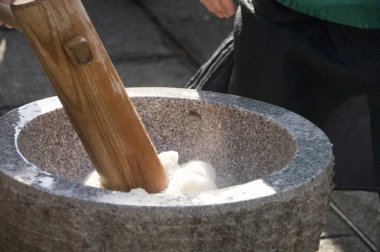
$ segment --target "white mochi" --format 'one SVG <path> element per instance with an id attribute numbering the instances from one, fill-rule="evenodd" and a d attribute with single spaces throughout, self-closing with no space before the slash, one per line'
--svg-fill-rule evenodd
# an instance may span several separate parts
<path id="1" fill-rule="evenodd" d="M 179 157 L 178 152 L 175 151 L 161 152 L 158 156 L 165 170 L 169 180 L 168 187 L 160 193 L 165 194 L 186 194 L 197 193 L 205 191 L 218 189 L 215 183 L 216 175 L 214 168 L 209 163 L 202 161 L 191 161 L 180 166 L 178 162 Z M 100 179 L 96 171 L 94 171 L 88 175 L 84 181 L 84 184 L 93 187 L 101 188 Z M 140 192 L 142 191 L 146 193 L 143 189 L 139 188 L 132 190 Z"/>
<path id="2" fill-rule="evenodd" d="M 184 170 L 188 171 L 194 174 L 197 174 L 206 178 L 208 178 L 214 181 L 215 181 L 216 177 L 215 171 L 214 169 L 209 163 L 202 161 L 196 160 L 198 161 L 191 161 L 180 166 L 181 169 Z"/>
<path id="3" fill-rule="evenodd" d="M 101 180 L 96 170 L 87 175 L 86 177 L 83 181 L 83 182 L 85 185 L 97 188 L 103 188 L 103 186 L 101 184 Z"/>
<path id="4" fill-rule="evenodd" d="M 179 169 L 179 164 L 178 162 L 179 156 L 178 152 L 174 151 L 166 151 L 168 152 L 163 152 L 158 155 L 160 161 L 165 170 L 167 175 L 169 179 L 174 175 L 175 171 L 175 170 Z"/>

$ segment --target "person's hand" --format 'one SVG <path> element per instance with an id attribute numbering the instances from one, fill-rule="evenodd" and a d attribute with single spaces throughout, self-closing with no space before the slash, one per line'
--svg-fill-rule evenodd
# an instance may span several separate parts
<path id="1" fill-rule="evenodd" d="M 4 4 L 10 6 L 10 5 L 12 1 L 13 0 L 0 0 L 0 4 Z M 0 26 L 5 26 L 7 28 L 11 28 L 13 27 L 7 24 L 3 23 L 4 22 L 0 20 Z"/>
<path id="2" fill-rule="evenodd" d="M 216 15 L 217 17 L 222 18 L 226 18 L 231 16 L 234 15 L 235 11 L 235 6 L 233 2 L 233 0 L 200 0 L 200 1 L 208 10 L 210 12 Z"/>
<path id="3" fill-rule="evenodd" d="M 0 3 L 3 3 L 9 6 L 10 6 L 10 5 L 13 0 L 0 0 Z"/>

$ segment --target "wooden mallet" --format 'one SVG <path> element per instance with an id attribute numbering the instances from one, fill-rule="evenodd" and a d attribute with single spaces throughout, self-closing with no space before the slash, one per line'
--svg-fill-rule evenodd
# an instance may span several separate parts
<path id="1" fill-rule="evenodd" d="M 151 193 L 156 193 L 161 191 L 166 187 L 168 182 L 166 174 L 159 160 L 155 149 L 131 101 L 126 92 L 125 88 L 80 0 L 15 0 L 11 6 L 12 11 L 2 4 L 0 19 L 22 31 L 38 58 L 57 94 L 71 122 L 74 126 L 89 156 L 101 178 L 102 184 L 107 189 L 126 191 L 140 187 Z"/>

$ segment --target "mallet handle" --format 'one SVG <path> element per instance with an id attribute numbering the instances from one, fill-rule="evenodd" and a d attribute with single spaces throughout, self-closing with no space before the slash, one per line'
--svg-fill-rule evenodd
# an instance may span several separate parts
<path id="1" fill-rule="evenodd" d="M 153 145 L 130 99 L 127 94 L 123 84 L 80 0 L 17 0 L 12 3 L 11 8 L 22 30 L 48 76 L 65 110 L 76 130 L 97 171 L 103 180 L 104 186 L 109 189 L 128 191 L 133 188 L 140 187 L 151 193 L 158 192 L 167 187 L 167 178 Z"/>

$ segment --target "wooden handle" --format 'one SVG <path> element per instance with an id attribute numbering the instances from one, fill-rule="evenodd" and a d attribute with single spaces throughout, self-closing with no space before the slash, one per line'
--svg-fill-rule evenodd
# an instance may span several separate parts
<path id="1" fill-rule="evenodd" d="M 3 3 L 0 3 L 0 20 L 5 23 L 19 30 L 21 30 L 19 25 L 12 12 L 10 6 L 7 5 Z"/>
<path id="2" fill-rule="evenodd" d="M 167 186 L 167 177 L 149 137 L 126 92 L 124 86 L 98 36 L 80 0 L 15 0 L 12 5 L 12 10 L 26 37 L 47 74 L 66 112 L 75 128 L 106 188 L 115 190 L 128 191 L 133 188 L 140 187 L 151 193 L 159 192 Z"/>

